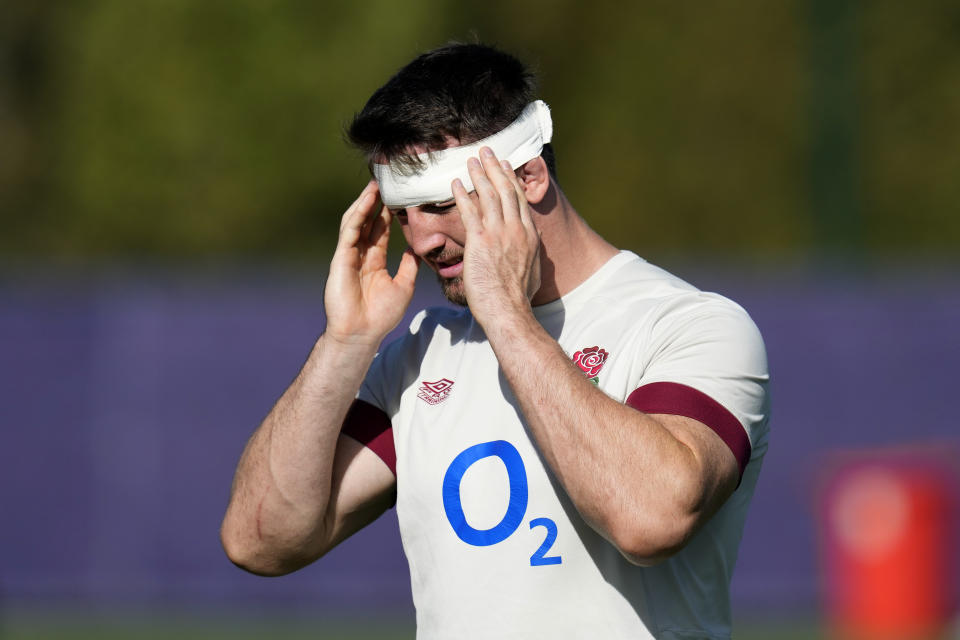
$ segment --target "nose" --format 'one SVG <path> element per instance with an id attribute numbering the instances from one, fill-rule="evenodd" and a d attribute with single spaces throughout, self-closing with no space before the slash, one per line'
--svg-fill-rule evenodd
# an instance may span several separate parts
<path id="1" fill-rule="evenodd" d="M 401 226 L 408 245 L 419 257 L 425 257 L 433 253 L 442 251 L 451 238 L 449 232 L 450 216 L 424 212 L 419 207 L 413 206 L 406 209 L 406 222 Z"/>

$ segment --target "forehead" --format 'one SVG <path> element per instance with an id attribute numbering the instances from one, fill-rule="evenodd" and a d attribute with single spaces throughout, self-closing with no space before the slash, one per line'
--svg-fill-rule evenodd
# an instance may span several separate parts
<path id="1" fill-rule="evenodd" d="M 440 208 L 447 208 L 454 203 L 451 184 L 455 173 L 456 165 L 450 162 L 439 165 L 435 162 L 440 152 L 463 146 L 459 140 L 451 136 L 445 136 L 446 146 L 442 149 L 429 149 L 424 145 L 415 145 L 404 151 L 412 159 L 420 159 L 419 165 L 412 161 L 408 162 L 403 158 L 396 158 L 391 161 L 384 156 L 376 157 L 371 165 L 371 170 L 375 178 L 384 175 L 379 169 L 385 169 L 392 166 L 400 172 L 416 176 L 416 181 L 429 181 L 441 187 L 446 186 L 442 195 L 438 192 L 434 193 L 434 198 L 422 202 L 401 204 L 387 204 L 388 209 L 395 212 L 411 207 L 418 207 L 425 210 Z M 462 159 L 462 171 L 466 172 L 466 159 Z"/>
<path id="2" fill-rule="evenodd" d="M 373 164 L 372 169 L 380 188 L 382 201 L 389 207 L 405 207 L 427 202 L 447 202 L 452 196 L 451 182 L 459 178 L 468 192 L 474 189 L 467 167 L 468 158 L 477 157 L 480 147 L 489 146 L 500 159 L 508 161 L 513 166 L 519 166 L 541 154 L 543 145 L 550 142 L 552 135 L 552 122 L 548 105 L 538 100 L 528 104 L 514 121 L 503 129 L 485 138 L 462 145 L 457 141 L 448 138 L 451 145 L 441 150 L 415 156 L 423 165 L 418 168 L 397 160 L 388 164 Z M 418 150 L 414 144 L 413 151 Z"/>

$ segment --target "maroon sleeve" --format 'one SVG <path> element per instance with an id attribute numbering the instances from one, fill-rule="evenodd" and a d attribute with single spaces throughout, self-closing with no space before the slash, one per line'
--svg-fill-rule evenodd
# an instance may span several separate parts
<path id="1" fill-rule="evenodd" d="M 396 477 L 396 456 L 391 421 L 385 412 L 371 404 L 360 400 L 355 400 L 345 418 L 341 433 L 349 436 L 367 447 L 382 459 Z"/>
<path id="2" fill-rule="evenodd" d="M 719 435 L 734 455 L 737 461 L 741 478 L 751 453 L 751 445 L 745 430 L 739 421 L 732 413 L 711 397 L 691 387 L 677 383 L 667 382 L 657 382 L 642 386 L 632 392 L 627 399 L 626 404 L 644 413 L 678 415 L 694 419 L 702 423 Z"/>

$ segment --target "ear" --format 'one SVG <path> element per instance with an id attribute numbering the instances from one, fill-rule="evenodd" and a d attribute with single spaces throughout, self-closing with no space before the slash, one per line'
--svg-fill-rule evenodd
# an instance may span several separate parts
<path id="1" fill-rule="evenodd" d="M 540 155 L 521 166 L 516 172 L 519 180 L 524 189 L 528 203 L 532 205 L 540 203 L 546 195 L 549 189 L 550 183 L 549 171 L 543 158 Z"/>

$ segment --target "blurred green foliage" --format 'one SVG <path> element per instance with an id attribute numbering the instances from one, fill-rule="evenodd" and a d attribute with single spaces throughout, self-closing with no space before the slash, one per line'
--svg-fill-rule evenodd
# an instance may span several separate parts
<path id="1" fill-rule="evenodd" d="M 375 88 L 416 53 L 452 39 L 485 41 L 515 52 L 540 72 L 542 95 L 554 110 L 560 181 L 573 202 L 598 230 L 622 246 L 638 250 L 756 258 L 794 258 L 825 251 L 871 255 L 951 256 L 960 244 L 960 7 L 949 0 L 855 3 L 851 0 L 711 3 L 550 1 L 460 3 L 449 0 L 346 3 L 234 0 L 85 0 L 73 2 L 4 1 L 0 15 L 0 252 L 12 257 L 85 260 L 107 258 L 324 258 L 332 248 L 337 217 L 367 180 L 362 160 L 342 142 L 343 127 Z"/>

